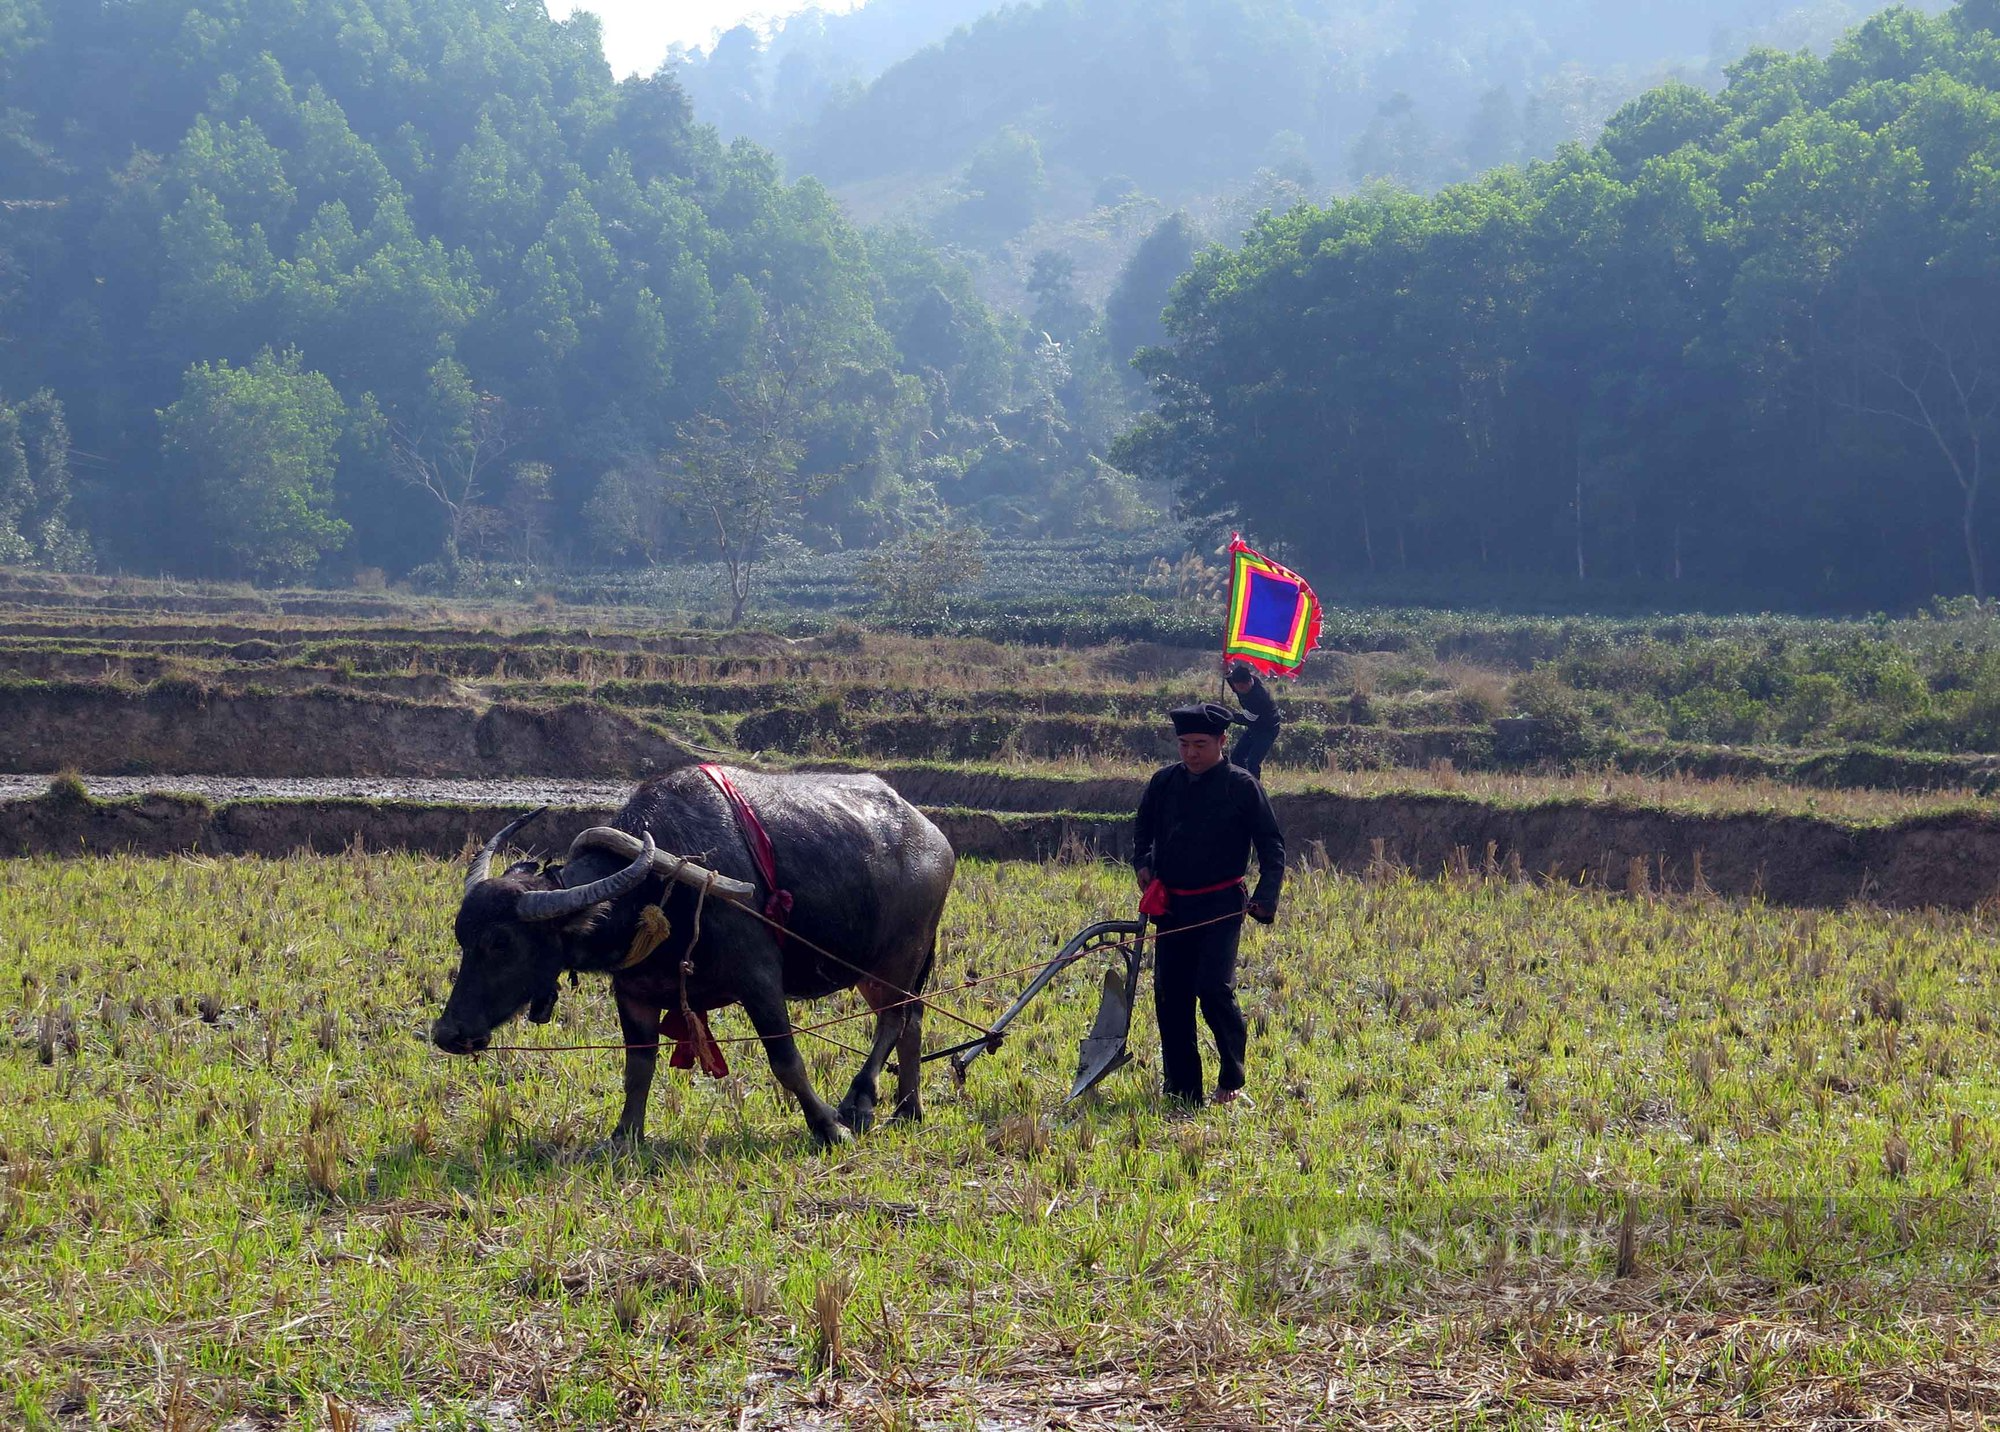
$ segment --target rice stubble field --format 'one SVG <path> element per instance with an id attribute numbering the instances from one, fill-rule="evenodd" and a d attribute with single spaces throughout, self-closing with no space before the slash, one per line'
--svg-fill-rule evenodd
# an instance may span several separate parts
<path id="1" fill-rule="evenodd" d="M 2000 1405 L 2000 1351 L 1994 1347 L 1995 912 L 1802 911 L 1511 882 L 1295 871 L 1278 925 L 1247 932 L 1241 988 L 1252 1027 L 1251 1110 L 1166 1118 L 1145 1001 L 1133 1037 L 1139 1061 L 1072 1110 L 1058 1108 L 1094 1005 L 1094 971 L 1073 972 L 958 1089 L 932 1064 L 924 1125 L 882 1127 L 835 1154 L 817 1155 L 754 1047 L 732 1043 L 726 1081 L 661 1072 L 643 1158 L 604 1149 L 619 1091 L 613 1052 L 445 1058 L 424 1037 L 452 977 L 459 864 L 360 850 L 326 858 L 13 861 L 0 900 L 0 1423 L 31 1428 L 393 1425 L 970 1427 L 1848 1424 L 1859 1418 L 1959 1426 Z M 961 864 L 935 984 L 959 1013 L 989 1019 L 1063 937 L 1133 902 L 1129 874 L 1109 864 Z M 524 1045 L 615 1041 L 604 986 L 585 982 Z M 843 1087 L 855 1056 L 808 1043 L 821 1091 Z M 957 1027 L 933 1014 L 930 1046 Z"/>

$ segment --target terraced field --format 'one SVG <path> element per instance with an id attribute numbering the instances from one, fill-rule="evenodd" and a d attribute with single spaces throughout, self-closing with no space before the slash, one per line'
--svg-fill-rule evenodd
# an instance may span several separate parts
<path id="1" fill-rule="evenodd" d="M 16 849 L 198 849 L 276 855 L 292 847 L 337 850 L 353 839 L 445 853 L 476 834 L 493 804 L 555 802 L 575 810 L 615 808 L 619 787 L 696 753 L 737 760 L 877 769 L 944 822 L 968 854 L 1028 859 L 1067 849 L 1117 854 L 1143 774 L 1172 755 L 1163 709 L 1220 690 L 1212 653 L 1132 641 L 1084 649 L 899 635 L 844 624 L 791 634 L 664 629 L 635 612 L 453 607 L 376 598 L 50 593 L 0 587 L 0 766 L 16 799 L 0 805 L 0 838 Z M 1552 722 L 1530 722 L 1525 745 L 1505 731 L 1513 669 L 1467 663 L 1531 658 L 1555 637 L 1538 627 L 1433 631 L 1424 657 L 1410 632 L 1355 625 L 1282 694 L 1289 720 L 1266 774 L 1300 848 L 1352 872 L 1387 863 L 1426 872 L 1488 862 L 1548 880 L 1748 893 L 1818 905 L 1856 898 L 1972 907 L 2000 889 L 1990 756 L 1850 747 L 1826 751 L 1700 747 L 1624 736 L 1583 752 Z M 100 797 L 178 791 L 201 799 L 98 804 L 36 798 L 64 770 Z"/>
<path id="2" fill-rule="evenodd" d="M 155 731 L 117 731 L 149 699 L 171 705 L 199 692 L 227 701 L 342 693 L 350 725 L 453 722 L 395 713 L 414 706 L 473 712 L 585 707 L 684 741 L 762 757 L 1046 764 L 1139 770 L 1168 756 L 1160 713 L 1169 703 L 1222 692 L 1208 651 L 1137 641 L 1086 647 L 907 637 L 839 625 L 796 634 L 664 630 L 631 611 L 463 607 L 350 597 L 250 598 L 11 591 L 0 580 L 0 665 L 20 735 L 0 734 L 0 770 L 31 774 L 68 766 L 97 773 L 482 776 L 529 773 L 526 751 L 409 758 L 394 769 L 313 767 L 264 752 L 265 769 L 230 764 L 229 740 L 203 739 L 203 763 L 169 772 Z M 1529 668 L 1555 660 L 1625 681 L 1600 654 L 1604 643 L 1635 642 L 1655 668 L 1683 644 L 1723 639 L 1685 620 L 1580 633 L 1570 626 L 1498 621 L 1486 628 L 1413 618 L 1376 627 L 1350 616 L 1301 681 L 1284 687 L 1287 725 L 1270 762 L 1279 771 L 1423 771 L 1531 773 L 1582 769 L 1626 775 L 1836 789 L 1985 794 L 2000 784 L 2000 758 L 1978 744 L 1960 751 L 1850 743 L 1725 746 L 1673 739 L 1639 725 L 1580 728 L 1542 717 L 1503 734 L 1494 721 L 1550 700 L 1542 666 L 1524 687 Z M 1766 630 L 1721 626 L 1747 643 L 1874 641 L 1873 628 L 1792 629 L 1774 622 Z M 1948 652 L 1984 651 L 1992 633 L 1972 625 L 1950 639 Z M 71 740 L 28 744 L 23 724 L 39 717 Z M 1917 622 L 1895 636 L 1915 650 L 1942 637 Z M 579 775 L 573 755 L 545 760 L 539 773 Z M 254 722 L 312 726 L 333 719 L 262 714 Z M 592 728 L 596 743 L 612 742 L 615 723 Z M 627 769 L 644 770 L 642 755 L 626 750 Z"/>
<path id="3" fill-rule="evenodd" d="M 837 1158 L 814 1159 L 750 1047 L 721 1084 L 662 1080 L 649 1158 L 614 1160 L 598 1149 L 617 1075 L 605 1050 L 443 1060 L 421 1038 L 453 969 L 448 922 L 464 853 L 512 807 L 556 805 L 535 831 L 551 849 L 613 809 L 636 777 L 699 751 L 772 764 L 874 768 L 934 816 L 963 855 L 938 977 L 941 1008 L 991 1019 L 1052 942 L 1133 899 L 1119 854 L 1144 772 L 1169 755 L 1161 709 L 1217 689 L 1211 654 L 1147 641 L 1072 648 L 826 626 L 784 633 L 666 630 L 633 612 L 455 608 L 385 598 L 10 589 L 0 590 L 0 853 L 12 855 L 0 905 L 0 1423 L 33 1428 L 513 1426 L 987 1428 L 1841 1424 L 1955 1425 L 2000 1410 L 1992 1192 L 2000 1114 L 1992 1015 L 2000 827 L 1980 754 L 1698 747 L 1625 732 L 1621 744 L 1516 748 L 1494 724 L 1550 635 L 1536 628 L 1435 633 L 1426 651 L 1357 622 L 1284 698 L 1293 722 L 1266 777 L 1298 863 L 1281 924 L 1246 939 L 1255 1113 L 1169 1124 L 1154 1101 L 1149 1010 L 1140 1012 L 1139 1062 L 1079 1108 L 1055 1108 L 1090 1013 L 1090 971 L 1056 988 L 961 1090 L 934 1076 L 923 1129 L 882 1129 Z M 601 988 L 585 985 L 528 1044 L 602 1044 L 616 1029 Z M 811 1055 L 815 1079 L 833 1084 L 852 1056 L 828 1044 Z"/>

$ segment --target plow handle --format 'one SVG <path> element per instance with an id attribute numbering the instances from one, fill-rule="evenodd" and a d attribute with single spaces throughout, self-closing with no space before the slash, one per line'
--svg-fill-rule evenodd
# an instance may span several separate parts
<path id="1" fill-rule="evenodd" d="M 950 1058 L 954 1078 L 962 1081 L 965 1070 L 979 1054 L 998 1049 L 1003 1032 L 1018 1016 L 1033 997 L 1039 993 L 1064 969 L 1092 952 L 1092 941 L 1106 936 L 1135 935 L 1143 942 L 1146 922 L 1142 916 L 1138 922 L 1109 920 L 1096 922 L 1070 939 L 1058 954 L 1045 965 L 1009 1007 L 983 1035 L 922 1055 L 924 1063 L 941 1058 Z M 1131 960 L 1131 967 L 1136 971 L 1136 960 Z"/>

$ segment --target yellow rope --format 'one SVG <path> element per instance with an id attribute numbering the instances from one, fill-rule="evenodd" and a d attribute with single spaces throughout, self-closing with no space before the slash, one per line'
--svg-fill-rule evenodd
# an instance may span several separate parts
<path id="1" fill-rule="evenodd" d="M 660 905 L 649 905 L 643 909 L 626 956 L 616 969 L 622 971 L 633 967 L 650 957 L 671 935 L 671 925 Z"/>

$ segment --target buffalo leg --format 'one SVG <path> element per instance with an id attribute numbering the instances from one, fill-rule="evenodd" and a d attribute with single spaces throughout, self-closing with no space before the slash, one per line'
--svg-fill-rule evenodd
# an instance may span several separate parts
<path id="1" fill-rule="evenodd" d="M 899 1121 L 921 1122 L 923 1116 L 921 1097 L 922 1065 L 922 1024 L 923 1004 L 917 1003 L 906 1007 L 898 1043 L 897 1100 L 894 1118 Z"/>
<path id="2" fill-rule="evenodd" d="M 815 1141 L 825 1147 L 850 1141 L 851 1135 L 830 1106 L 815 1092 L 792 1034 L 789 1015 L 781 989 L 761 983 L 743 990 L 739 1001 L 765 1047 L 772 1074 L 796 1098 Z"/>
<path id="3" fill-rule="evenodd" d="M 925 1005 L 920 999 L 905 1005 L 897 1052 L 897 1100 L 894 1118 L 899 1121 L 921 1122 L 923 1116 L 921 1097 L 923 1025 Z M 921 970 L 910 988 L 913 993 L 920 994 L 926 989 L 936 958 L 936 932 L 934 926 Z"/>
<path id="4" fill-rule="evenodd" d="M 616 1002 L 625 1045 L 624 1092 L 623 1107 L 612 1137 L 614 1141 L 636 1147 L 643 1144 L 647 1102 L 657 1066 L 660 1010 L 649 1002 L 642 1002 L 625 992 L 616 992 Z"/>
<path id="5" fill-rule="evenodd" d="M 866 1132 L 873 1122 L 878 1096 L 878 1078 L 892 1048 L 896 1047 L 911 1006 L 897 1003 L 898 997 L 894 992 L 867 980 L 860 988 L 877 1015 L 875 1036 L 863 1066 L 857 1071 L 837 1112 L 840 1119 L 855 1133 Z"/>

